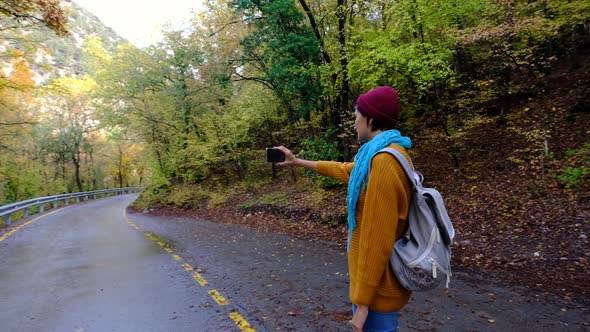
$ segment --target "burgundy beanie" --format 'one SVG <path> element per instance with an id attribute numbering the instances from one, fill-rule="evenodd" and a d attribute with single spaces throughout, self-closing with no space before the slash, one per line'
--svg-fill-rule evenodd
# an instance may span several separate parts
<path id="1" fill-rule="evenodd" d="M 372 118 L 379 121 L 385 125 L 392 127 L 396 126 L 400 120 L 400 100 L 396 91 L 391 86 L 381 86 L 369 91 L 366 93 L 359 96 L 356 102 L 362 112 L 368 115 Z"/>

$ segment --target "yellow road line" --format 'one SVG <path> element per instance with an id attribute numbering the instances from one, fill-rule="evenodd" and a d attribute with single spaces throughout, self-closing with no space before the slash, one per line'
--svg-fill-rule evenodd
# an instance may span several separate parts
<path id="1" fill-rule="evenodd" d="M 234 322 L 239 329 L 244 332 L 257 332 L 238 312 L 234 311 L 229 314 L 230 317 Z M 218 305 L 223 306 L 228 305 L 229 302 L 216 290 L 213 289 L 208 291 L 209 295 L 215 300 Z M 193 272 L 192 276 L 201 286 L 205 286 L 209 284 L 206 279 L 202 277 L 202 275 L 197 272 Z M 157 241 L 158 245 L 160 245 L 166 252 L 170 253 L 173 258 L 178 261 L 183 260 L 180 256 L 173 253 L 172 249 L 165 247 L 164 243 L 160 241 Z M 192 266 L 186 263 L 181 264 L 185 270 L 189 272 L 195 270 Z M 125 209 L 124 211 L 125 219 L 128 221 L 126 222 L 139 230 L 139 227 L 128 220 L 127 215 Z M 150 233 L 146 231 L 145 236 L 154 241 L 158 240 Z M 1 240 L 4 238 L 0 238 L 0 242 Z"/>
<path id="2" fill-rule="evenodd" d="M 0 238 L 0 242 L 4 241 L 6 239 L 11 236 L 19 230 L 28 225 L 40 219 L 60 211 L 70 206 L 66 206 L 54 211 L 49 212 L 43 215 L 33 219 L 17 227 L 16 227 L 2 236 Z"/>
<path id="3" fill-rule="evenodd" d="M 257 331 L 253 328 L 251 326 L 239 313 L 234 311 L 229 314 L 230 317 L 241 331 L 248 332 L 254 332 Z"/>
<path id="4" fill-rule="evenodd" d="M 133 227 L 137 230 L 140 230 L 140 228 L 134 223 L 129 220 L 127 216 L 126 210 L 124 207 L 123 212 L 123 214 L 126 222 L 132 227 Z"/>
<path id="5" fill-rule="evenodd" d="M 202 286 L 206 286 L 208 284 L 207 280 L 204 279 L 198 272 L 194 272 L 193 274 L 193 278 Z"/>
<path id="6" fill-rule="evenodd" d="M 228 303 L 226 299 L 216 290 L 209 290 L 208 292 L 213 299 L 221 306 L 227 305 Z"/>

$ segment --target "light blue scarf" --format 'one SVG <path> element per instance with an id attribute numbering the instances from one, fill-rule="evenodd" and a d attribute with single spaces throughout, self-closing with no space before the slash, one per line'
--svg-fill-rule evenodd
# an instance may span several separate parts
<path id="1" fill-rule="evenodd" d="M 397 144 L 407 149 L 411 148 L 411 141 L 409 137 L 402 136 L 398 130 L 387 130 L 377 135 L 372 139 L 360 148 L 354 159 L 355 164 L 349 179 L 347 201 L 348 216 L 349 236 L 349 246 L 351 236 L 356 226 L 356 218 L 355 220 L 358 199 L 361 191 L 365 190 L 368 180 L 368 172 L 372 157 L 380 150 L 393 143 Z"/>

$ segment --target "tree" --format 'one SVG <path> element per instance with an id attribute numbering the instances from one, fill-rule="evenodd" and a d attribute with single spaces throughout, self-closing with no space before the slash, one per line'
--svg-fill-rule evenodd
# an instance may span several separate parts
<path id="1" fill-rule="evenodd" d="M 252 33 L 241 42 L 244 46 L 242 64 L 250 75 L 239 72 L 235 73 L 242 78 L 257 81 L 272 89 L 283 105 L 290 119 L 308 118 L 311 111 L 321 109 L 320 99 L 322 92 L 319 82 L 319 68 L 321 57 L 319 43 L 312 30 L 304 22 L 304 15 L 293 2 L 285 0 L 275 1 L 253 1 L 239 0 L 231 2 L 234 8 L 244 16 L 247 23 L 253 28 Z"/>
<path id="2" fill-rule="evenodd" d="M 81 172 L 81 164 L 85 146 L 88 151 L 88 144 L 87 136 L 95 130 L 98 124 L 93 115 L 94 109 L 91 92 L 95 89 L 95 81 L 89 77 L 85 77 L 80 79 L 74 78 L 58 78 L 51 82 L 44 90 L 46 92 L 45 105 L 50 114 L 47 113 L 50 121 L 55 127 L 51 138 L 53 142 L 54 152 L 59 156 L 67 155 L 71 162 L 74 168 L 74 179 L 76 187 L 79 191 L 83 191 Z M 60 161 L 65 163 L 65 159 Z"/>
<path id="3" fill-rule="evenodd" d="M 5 77 L 0 70 L 0 128 L 3 128 L 0 132 L 0 149 L 7 148 L 10 141 L 9 137 L 14 135 L 21 130 L 35 122 L 30 112 L 30 104 L 33 99 L 33 93 L 35 86 L 29 66 L 27 61 L 23 56 L 13 58 L 11 65 L 12 69 L 11 74 Z"/>
<path id="4" fill-rule="evenodd" d="M 39 25 L 45 26 L 59 35 L 64 35 L 68 33 L 67 22 L 67 18 L 65 13 L 60 4 L 59 0 L 5 0 L 0 2 L 0 16 L 8 17 L 9 21 L 0 21 L 0 31 L 5 30 L 19 28 L 27 28 Z"/>

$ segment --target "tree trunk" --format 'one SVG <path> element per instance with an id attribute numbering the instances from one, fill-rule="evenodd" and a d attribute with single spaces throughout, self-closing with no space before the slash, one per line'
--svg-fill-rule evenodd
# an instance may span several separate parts
<path id="1" fill-rule="evenodd" d="M 349 111 L 351 107 L 350 102 L 350 86 L 347 72 L 348 62 L 346 51 L 346 30 L 347 18 L 346 14 L 348 10 L 346 0 L 338 0 L 337 5 L 336 12 L 338 23 L 338 37 L 340 74 L 333 74 L 331 78 L 336 94 L 334 97 L 333 104 L 330 105 L 331 111 L 330 119 L 331 125 L 335 130 L 335 136 L 340 137 L 343 131 L 340 125 L 342 121 L 342 115 Z M 332 60 L 325 47 L 323 38 L 314 16 L 305 0 L 299 0 L 300 4 L 307 16 L 315 36 L 320 43 L 321 49 L 322 59 L 325 64 L 333 65 Z M 347 144 L 339 140 L 339 148 L 343 153 L 346 159 L 349 153 Z"/>
<path id="2" fill-rule="evenodd" d="M 81 192 L 83 191 L 82 186 L 80 175 L 80 152 L 72 154 L 72 160 L 74 165 L 75 181 L 78 188 L 78 191 Z"/>
<path id="3" fill-rule="evenodd" d="M 322 57 L 325 64 L 331 64 L 332 62 L 330 57 L 325 48 L 323 38 L 320 33 L 317 23 L 313 14 L 310 8 L 304 0 L 298 0 L 304 10 L 310 22 L 310 24 L 315 36 L 318 40 L 320 44 Z"/>
<path id="4" fill-rule="evenodd" d="M 348 60 L 346 52 L 346 29 L 347 19 L 346 21 L 347 4 L 347 0 L 338 0 L 337 14 L 338 24 L 338 40 L 340 64 L 340 72 L 341 82 L 340 89 L 337 89 L 338 93 L 335 100 L 336 104 L 336 108 L 332 113 L 332 124 L 335 129 L 335 136 L 341 136 L 343 130 L 341 126 L 343 115 L 350 111 L 351 107 L 350 102 L 350 88 L 347 69 L 348 65 Z M 350 156 L 350 150 L 348 145 L 343 140 L 339 140 L 340 149 L 343 153 L 345 159 L 348 160 Z"/>
<path id="5" fill-rule="evenodd" d="M 120 145 L 118 145 L 118 153 L 119 151 L 118 160 L 118 176 L 119 188 L 123 188 L 123 176 L 122 172 L 123 164 L 123 153 Z"/>

